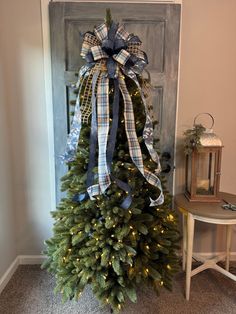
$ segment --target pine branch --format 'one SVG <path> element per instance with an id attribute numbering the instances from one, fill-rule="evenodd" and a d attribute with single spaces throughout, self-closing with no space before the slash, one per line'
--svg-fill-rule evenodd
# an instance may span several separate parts
<path id="1" fill-rule="evenodd" d="M 112 19 L 111 12 L 110 8 L 107 8 L 106 11 L 106 16 L 105 21 L 107 25 L 108 29 L 110 27 L 112 23 Z"/>

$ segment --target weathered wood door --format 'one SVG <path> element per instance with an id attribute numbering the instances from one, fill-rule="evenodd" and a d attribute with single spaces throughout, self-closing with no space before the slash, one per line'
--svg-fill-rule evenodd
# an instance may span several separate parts
<path id="1" fill-rule="evenodd" d="M 147 53 L 149 60 L 148 71 L 150 72 L 152 83 L 155 87 L 154 98 L 154 112 L 159 121 L 159 125 L 155 131 L 155 136 L 160 136 L 160 148 L 166 162 L 163 167 L 167 167 L 167 175 L 168 188 L 172 192 L 174 164 L 174 156 L 175 134 L 177 91 L 178 69 L 179 39 L 180 17 L 181 6 L 178 4 L 135 4 L 113 3 L 87 3 L 51 2 L 49 6 L 50 14 L 52 68 L 53 90 L 54 118 L 56 174 L 56 193 L 58 202 L 62 194 L 60 191 L 60 178 L 67 170 L 65 166 L 61 163 L 58 157 L 64 152 L 67 136 L 70 129 L 70 113 L 72 109 L 70 103 L 74 96 L 69 87 L 70 83 L 76 80 L 76 74 L 81 66 L 85 62 L 80 58 L 80 53 L 82 41 L 80 34 L 88 30 L 93 30 L 94 25 L 98 25 L 104 21 L 105 11 L 108 6 L 111 9 L 113 20 L 124 23 L 127 30 L 139 36 L 143 43 L 143 48 Z"/>

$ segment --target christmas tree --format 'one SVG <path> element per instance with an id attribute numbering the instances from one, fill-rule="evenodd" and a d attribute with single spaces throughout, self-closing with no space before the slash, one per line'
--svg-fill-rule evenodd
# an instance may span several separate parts
<path id="1" fill-rule="evenodd" d="M 67 155 L 68 172 L 62 179 L 62 191 L 67 191 L 66 195 L 52 214 L 55 220 L 52 238 L 46 241 L 46 253 L 48 257 L 43 266 L 56 276 L 57 283 L 55 291 L 62 293 L 64 301 L 68 299 L 78 300 L 85 286 L 91 283 L 92 290 L 102 305 L 110 305 L 115 312 L 123 308 L 127 296 L 131 301 L 136 302 L 136 289 L 141 284 L 150 284 L 158 292 L 162 285 L 170 290 L 172 279 L 178 268 L 178 259 L 176 253 L 179 237 L 178 226 L 175 213 L 171 208 L 171 197 L 166 189 L 164 180 L 156 163 L 157 154 L 153 152 L 152 141 L 144 136 L 147 123 L 147 115 L 151 115 L 152 105 L 148 105 L 149 81 L 140 75 L 147 60 L 146 55 L 139 50 L 141 43 L 137 36 L 127 34 L 124 29 L 112 22 L 108 11 L 106 22 L 102 27 L 107 29 L 105 40 L 100 38 L 97 33 L 101 26 L 97 27 L 94 33 L 89 32 L 84 35 L 82 54 L 88 62 L 79 78 L 76 91 L 78 96 L 71 133 L 68 141 L 70 150 Z M 101 188 L 95 193 L 91 192 L 91 182 L 96 184 L 92 187 L 98 187 L 101 180 L 101 150 L 105 148 L 102 141 L 99 111 L 99 101 L 104 98 L 104 86 L 98 87 L 103 79 L 107 79 L 108 100 L 109 132 L 105 149 L 107 165 L 110 181 L 103 192 Z M 132 151 L 132 140 L 130 136 L 134 133 L 142 153 L 143 173 L 139 168 Z M 122 67 L 118 62 L 117 55 L 121 52 L 129 55 Z M 91 52 L 100 44 L 102 56 L 96 60 L 94 52 L 91 62 Z M 153 172 L 156 179 L 158 172 L 162 182 L 162 188 L 158 179 L 153 182 L 148 178 Z M 68 158 L 71 153 L 71 145 L 77 141 L 73 158 Z M 129 123 L 135 126 L 133 132 L 129 133 Z M 78 122 L 81 118 L 83 123 L 81 128 Z M 136 120 L 132 121 L 132 112 Z M 127 105 L 132 103 L 132 110 Z M 83 75 L 87 70 L 88 76 Z M 79 137 L 74 135 L 80 132 Z M 123 35 L 117 36 L 117 32 Z M 132 59 L 130 55 L 137 57 Z M 131 118 L 127 117 L 131 113 Z M 163 191 L 165 196 L 163 201 Z"/>

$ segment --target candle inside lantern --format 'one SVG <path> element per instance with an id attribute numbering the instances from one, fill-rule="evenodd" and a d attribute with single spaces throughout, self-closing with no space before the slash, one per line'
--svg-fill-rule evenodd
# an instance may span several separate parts
<path id="1" fill-rule="evenodd" d="M 198 180 L 197 183 L 197 188 L 200 189 L 209 190 L 209 180 L 207 179 L 200 179 L 202 180 Z"/>

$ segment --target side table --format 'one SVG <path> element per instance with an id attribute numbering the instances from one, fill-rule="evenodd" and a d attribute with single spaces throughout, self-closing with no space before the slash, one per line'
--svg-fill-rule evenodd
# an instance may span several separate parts
<path id="1" fill-rule="evenodd" d="M 230 253 L 232 234 L 232 225 L 236 225 L 236 211 L 227 210 L 222 208 L 222 205 L 226 203 L 222 200 L 225 200 L 230 203 L 236 204 L 236 195 L 222 192 L 220 194 L 221 203 L 189 202 L 184 195 L 185 194 L 176 195 L 174 199 L 176 206 L 182 215 L 183 221 L 183 251 L 182 260 L 183 270 L 186 270 L 186 300 L 189 300 L 190 292 L 191 277 L 206 269 L 211 268 L 216 270 L 235 281 L 236 281 L 236 275 L 229 272 Z M 226 247 L 226 254 L 207 259 L 199 255 L 193 255 L 193 250 L 194 230 L 195 220 L 213 224 L 226 225 L 227 234 Z M 202 263 L 202 265 L 192 270 L 192 259 L 193 257 Z M 221 267 L 216 263 L 225 259 L 226 259 L 226 265 L 225 269 Z"/>

